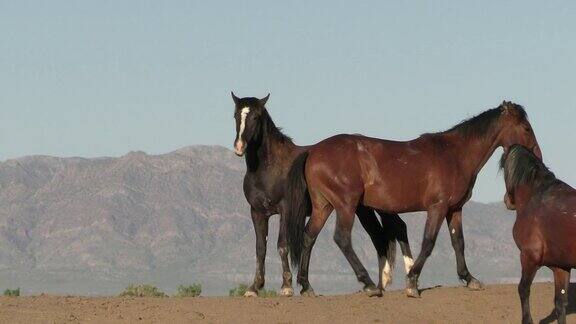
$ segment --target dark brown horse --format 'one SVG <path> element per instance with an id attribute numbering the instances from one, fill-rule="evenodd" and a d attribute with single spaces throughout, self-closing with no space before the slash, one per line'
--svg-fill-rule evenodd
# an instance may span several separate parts
<path id="1" fill-rule="evenodd" d="M 235 152 L 238 156 L 245 156 L 247 168 L 243 186 L 245 195 L 251 207 L 251 213 L 256 235 L 256 257 L 257 266 L 253 284 L 247 289 L 246 296 L 255 296 L 264 285 L 265 262 L 269 216 L 276 214 L 280 214 L 280 228 L 277 246 L 282 262 L 283 272 L 283 282 L 280 295 L 289 296 L 293 295 L 291 271 L 289 267 L 285 220 L 286 203 L 285 194 L 288 171 L 296 157 L 311 147 L 296 146 L 273 122 L 265 107 L 269 95 L 262 99 L 250 97 L 239 98 L 232 94 L 235 105 L 234 115 L 236 122 L 236 137 L 234 142 Z M 396 215 L 380 215 L 384 228 L 376 218 L 372 209 L 358 205 L 357 212 L 360 222 L 370 236 L 378 252 L 380 268 L 388 269 L 386 273 L 380 276 L 381 280 L 378 289 L 373 283 L 366 270 L 359 261 L 354 266 L 359 280 L 364 283 L 364 289 L 370 295 L 378 295 L 389 281 L 390 267 L 393 263 L 396 239 L 400 244 L 402 251 L 408 263 L 412 260 L 406 232 L 406 224 Z"/>
<path id="2" fill-rule="evenodd" d="M 458 276 L 470 289 L 481 289 L 481 284 L 468 270 L 464 255 L 464 241 L 462 227 L 462 206 L 470 199 L 477 174 L 497 147 L 503 146 L 506 151 L 510 145 L 518 143 L 529 147 L 540 157 L 540 150 L 524 109 L 520 106 L 506 101 L 500 107 L 488 110 L 443 132 L 423 135 L 413 141 L 401 142 L 384 140 L 355 135 L 338 135 L 325 140 L 311 148 L 298 159 L 291 170 L 289 222 L 289 243 L 293 262 L 299 263 L 298 283 L 302 285 L 302 293 L 307 294 L 312 291 L 308 278 L 309 258 L 316 238 L 332 211 L 336 209 L 337 219 L 335 238 L 345 246 L 350 245 L 350 232 L 354 219 L 354 212 L 359 204 L 390 214 L 420 211 L 427 211 L 428 215 L 420 254 L 407 276 L 407 296 L 419 297 L 418 279 L 425 262 L 431 253 L 442 222 L 446 217 L 456 258 Z M 311 219 L 304 228 L 305 218 L 309 211 L 306 205 L 311 200 Z M 349 252 L 348 258 L 356 257 Z"/>
<path id="3" fill-rule="evenodd" d="M 557 318 L 559 323 L 566 323 L 566 309 L 571 269 L 576 266 L 576 190 L 567 184 L 559 180 L 555 176 L 543 163 L 540 158 L 536 156 L 524 147 L 515 144 L 502 157 L 500 166 L 504 171 L 504 175 L 507 192 L 505 196 L 505 201 L 508 208 L 517 212 L 516 221 L 513 228 L 513 237 L 519 249 L 522 268 L 522 277 L 518 287 L 521 302 L 523 323 L 532 323 L 529 304 L 530 286 L 538 269 L 542 266 L 547 266 L 553 271 L 555 284 L 555 296 L 554 301 Z"/>

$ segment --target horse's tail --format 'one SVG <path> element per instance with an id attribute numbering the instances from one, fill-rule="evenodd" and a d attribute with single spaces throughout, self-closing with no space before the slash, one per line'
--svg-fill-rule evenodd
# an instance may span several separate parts
<path id="1" fill-rule="evenodd" d="M 306 218 L 311 212 L 311 202 L 304 173 L 308 152 L 304 152 L 296 158 L 288 174 L 286 193 L 287 211 L 286 215 L 287 223 L 287 239 L 293 266 L 299 265 L 300 258 L 302 253 L 303 245 L 305 222 Z"/>

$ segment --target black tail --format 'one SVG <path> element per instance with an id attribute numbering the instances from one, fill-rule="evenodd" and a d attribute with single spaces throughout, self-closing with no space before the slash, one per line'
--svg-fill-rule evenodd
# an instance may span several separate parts
<path id="1" fill-rule="evenodd" d="M 296 158 L 288 174 L 286 193 L 287 210 L 286 214 L 287 224 L 287 238 L 290 251 L 291 259 L 293 266 L 299 265 L 300 259 L 302 253 L 304 232 L 306 217 L 310 215 L 311 211 L 311 202 L 304 173 L 308 152 L 304 152 Z"/>

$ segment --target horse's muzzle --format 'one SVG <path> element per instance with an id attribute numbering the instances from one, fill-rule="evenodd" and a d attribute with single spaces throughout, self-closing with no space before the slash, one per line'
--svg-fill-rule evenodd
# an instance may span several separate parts
<path id="1" fill-rule="evenodd" d="M 508 210 L 516 210 L 516 207 L 511 198 L 509 194 L 507 193 L 505 193 L 504 198 L 504 202 Z"/>
<path id="2" fill-rule="evenodd" d="M 234 146 L 235 150 L 235 154 L 238 156 L 243 156 L 245 151 L 246 147 L 245 143 L 241 140 L 237 140 L 239 141 L 236 141 Z"/>

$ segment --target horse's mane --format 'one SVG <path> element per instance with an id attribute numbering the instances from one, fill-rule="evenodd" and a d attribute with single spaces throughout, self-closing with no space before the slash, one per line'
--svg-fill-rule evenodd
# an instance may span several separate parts
<path id="1" fill-rule="evenodd" d="M 263 129 L 267 136 L 268 136 L 272 139 L 277 141 L 281 143 L 292 143 L 292 138 L 282 132 L 282 128 L 276 126 L 266 109 L 262 109 L 262 117 Z"/>
<path id="2" fill-rule="evenodd" d="M 505 106 L 510 107 L 516 110 L 520 118 L 527 119 L 527 114 L 524 108 L 520 105 L 510 102 L 505 102 L 497 107 L 485 111 L 468 119 L 464 120 L 447 130 L 439 133 L 442 134 L 452 132 L 456 132 L 467 138 L 478 138 L 482 137 L 491 131 L 502 113 Z"/>
<path id="3" fill-rule="evenodd" d="M 507 187 L 513 188 L 519 185 L 532 185 L 538 188 L 542 191 L 557 181 L 556 175 L 546 167 L 542 161 L 538 159 L 535 155 L 524 146 L 516 144 L 516 145 L 511 146 L 508 152 L 503 154 L 500 160 L 500 169 L 504 171 L 505 180 Z"/>

